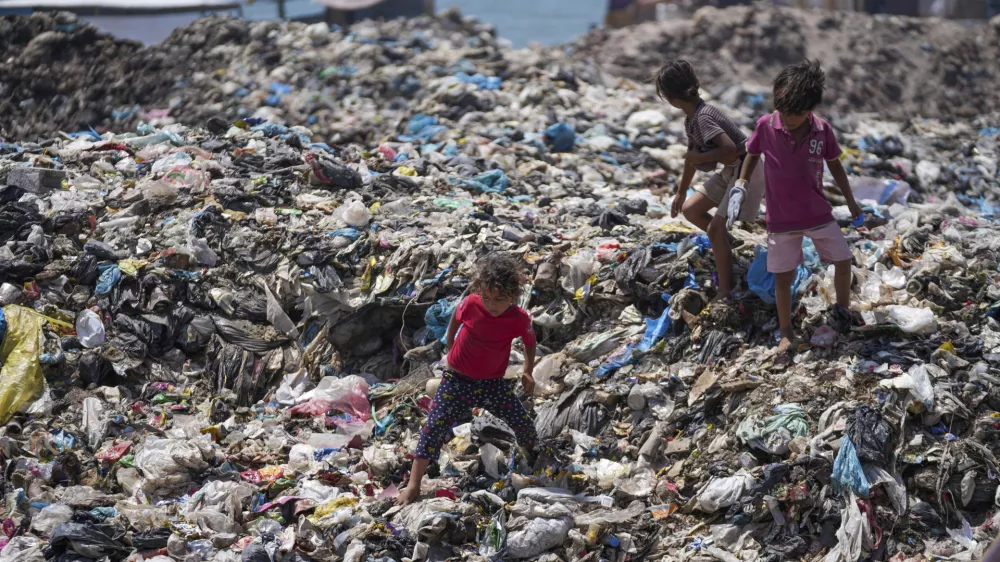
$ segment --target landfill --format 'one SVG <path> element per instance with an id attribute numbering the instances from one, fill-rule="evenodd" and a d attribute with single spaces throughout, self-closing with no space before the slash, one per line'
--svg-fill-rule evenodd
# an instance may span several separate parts
<path id="1" fill-rule="evenodd" d="M 766 274 L 764 217 L 732 228 L 738 299 L 717 299 L 709 239 L 668 210 L 686 153 L 682 115 L 658 99 L 648 81 L 613 73 L 579 47 L 605 31 L 596 31 L 570 47 L 513 50 L 487 25 L 451 12 L 435 18 L 359 23 L 349 28 L 209 18 L 177 31 L 160 53 L 188 44 L 183 58 L 152 65 L 146 50 L 106 37 L 66 13 L 1 19 L 0 248 L 0 405 L 3 505 L 0 562 L 176 561 L 265 562 L 429 560 L 742 560 L 979 560 L 1000 529 L 1000 225 L 1000 121 L 995 114 L 901 116 L 899 107 L 832 107 L 827 114 L 845 150 L 844 163 L 868 220 L 858 228 L 828 176 L 828 195 L 854 252 L 852 303 L 857 325 L 842 334 L 825 322 L 834 297 L 833 272 L 808 244 L 795 286 L 795 342 L 790 364 L 776 355 L 773 275 Z M 540 440 L 533 466 L 525 466 L 508 427 L 484 410 L 460 426 L 425 480 L 419 502 L 395 505 L 444 363 L 444 331 L 478 261 L 494 251 L 519 256 L 526 266 L 521 306 L 531 313 L 539 343 L 535 393 L 519 396 L 533 413 Z M 703 94 L 747 128 L 769 107 L 760 85 L 711 74 Z M 699 10 L 692 25 L 772 11 Z M 136 76 L 101 82 L 107 55 Z M 868 17 L 867 25 L 921 28 L 920 20 Z M 26 58 L 61 71 L 21 80 Z M 945 108 L 951 94 L 947 88 L 927 95 L 923 108 Z M 508 375 L 517 378 L 524 352 L 515 344 Z M 88 78 L 96 78 L 71 96 L 57 92 Z"/>

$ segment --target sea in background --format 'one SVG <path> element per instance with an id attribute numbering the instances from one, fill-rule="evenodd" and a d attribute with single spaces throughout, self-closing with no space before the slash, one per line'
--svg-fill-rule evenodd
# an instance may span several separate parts
<path id="1" fill-rule="evenodd" d="M 438 12 L 455 5 L 465 14 L 495 25 L 500 36 L 507 39 L 516 47 L 524 47 L 531 41 L 547 45 L 563 44 L 586 32 L 592 25 L 602 24 L 608 0 L 436 0 L 435 7 Z M 101 29 L 120 37 L 155 44 L 165 39 L 173 29 L 189 24 L 196 16 L 188 14 L 168 14 L 152 16 L 112 16 L 84 17 Z M 242 8 L 243 17 L 257 20 L 278 18 L 277 3 L 267 0 L 259 0 Z M 291 19 L 323 13 L 323 8 L 309 0 L 286 0 L 286 16 Z"/>

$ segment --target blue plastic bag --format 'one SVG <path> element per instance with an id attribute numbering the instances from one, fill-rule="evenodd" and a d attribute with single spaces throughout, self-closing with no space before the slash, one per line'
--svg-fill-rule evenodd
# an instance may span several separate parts
<path id="1" fill-rule="evenodd" d="M 0 343 L 1 345 L 6 336 L 7 330 L 7 323 L 6 318 L 4 312 L 2 308 L 0 308 Z"/>
<path id="2" fill-rule="evenodd" d="M 576 135 L 574 129 L 568 124 L 563 122 L 559 122 L 545 129 L 543 138 L 553 152 L 567 152 L 572 150 L 576 141 Z"/>
<path id="3" fill-rule="evenodd" d="M 500 193 L 504 191 L 509 184 L 509 179 L 501 169 L 495 169 L 479 174 L 469 179 L 461 179 L 457 180 L 459 184 L 468 189 L 472 189 L 480 193 Z"/>
<path id="4" fill-rule="evenodd" d="M 439 125 L 436 117 L 420 114 L 416 114 L 407 122 L 407 135 L 402 135 L 397 138 L 403 142 L 419 142 L 423 144 L 431 142 L 433 138 L 443 131 L 447 130 L 447 127 Z"/>
<path id="5" fill-rule="evenodd" d="M 669 316 L 670 307 L 668 305 L 658 319 L 650 318 L 645 319 L 647 327 L 643 338 L 638 346 L 639 350 L 645 352 L 652 348 L 667 332 L 671 326 L 671 319 Z M 663 300 L 669 302 L 671 295 L 667 294 L 662 295 Z"/>
<path id="6" fill-rule="evenodd" d="M 428 330 L 433 336 L 433 338 L 445 343 L 448 325 L 457 307 L 457 300 L 453 301 L 443 298 L 434 303 L 425 314 L 425 323 Z"/>
<path id="7" fill-rule="evenodd" d="M 747 273 L 747 282 L 750 289 L 766 303 L 772 304 L 776 302 L 776 288 L 775 275 L 767 271 L 767 250 L 761 249 L 752 263 Z M 811 271 L 803 264 L 797 268 L 795 278 L 792 284 L 791 293 L 794 302 L 804 282 L 809 278 Z"/>
<path id="8" fill-rule="evenodd" d="M 605 362 L 601 364 L 597 371 L 596 376 L 600 378 L 604 378 L 626 365 L 633 364 L 638 362 L 638 358 L 634 356 L 634 350 L 639 346 L 634 345 L 626 347 L 623 351 L 608 358 Z"/>
<path id="9" fill-rule="evenodd" d="M 454 75 L 460 82 L 475 85 L 481 90 L 497 90 L 502 86 L 503 82 L 501 78 L 493 76 L 492 77 L 488 77 L 480 73 L 470 75 L 464 72 L 458 72 Z"/>
<path id="10" fill-rule="evenodd" d="M 859 459 L 854 445 L 850 438 L 845 435 L 842 439 L 838 453 L 833 466 L 831 481 L 834 491 L 846 495 L 849 491 L 862 498 L 868 498 L 870 493 L 870 486 Z"/>
<path id="11" fill-rule="evenodd" d="M 95 292 L 98 295 L 106 295 L 110 293 L 118 283 L 121 277 L 121 273 L 119 267 L 116 265 L 112 265 L 103 271 L 98 280 Z"/>

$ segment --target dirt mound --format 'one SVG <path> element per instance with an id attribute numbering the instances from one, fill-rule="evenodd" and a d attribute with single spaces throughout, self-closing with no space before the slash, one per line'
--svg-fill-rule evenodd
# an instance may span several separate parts
<path id="1" fill-rule="evenodd" d="M 782 67 L 807 57 L 821 60 L 828 74 L 828 108 L 843 112 L 874 112 L 888 118 L 903 119 L 920 115 L 932 118 L 966 118 L 995 111 L 1000 103 L 1000 42 L 998 38 L 1000 19 L 975 27 L 936 18 L 889 17 L 855 13 L 736 7 L 724 9 L 704 8 L 691 19 L 649 23 L 621 30 L 596 30 L 576 41 L 576 58 L 594 58 L 606 72 L 639 80 L 649 80 L 651 74 L 665 60 L 682 57 L 694 63 L 705 86 L 721 88 L 742 82 L 766 86 Z"/>

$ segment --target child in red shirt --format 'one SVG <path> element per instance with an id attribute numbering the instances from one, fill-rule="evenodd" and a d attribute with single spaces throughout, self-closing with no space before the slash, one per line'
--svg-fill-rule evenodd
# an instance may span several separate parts
<path id="1" fill-rule="evenodd" d="M 514 394 L 514 384 L 503 379 L 508 366 L 513 339 L 522 338 L 525 350 L 525 358 L 521 381 L 526 393 L 531 394 L 535 384 L 533 377 L 536 341 L 530 315 L 514 303 L 521 291 L 517 262 L 508 256 L 496 254 L 485 259 L 476 272 L 470 288 L 471 293 L 457 308 L 449 324 L 446 340 L 449 348 L 448 363 L 415 452 L 408 486 L 400 492 L 398 503 L 407 504 L 419 497 L 421 481 L 430 462 L 438 458 L 442 446 L 453 438 L 452 428 L 470 418 L 473 407 L 485 408 L 509 425 L 515 433 L 518 445 L 530 449 L 536 441 L 536 432 L 530 415 Z"/>

